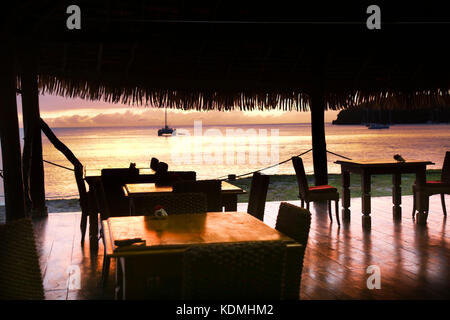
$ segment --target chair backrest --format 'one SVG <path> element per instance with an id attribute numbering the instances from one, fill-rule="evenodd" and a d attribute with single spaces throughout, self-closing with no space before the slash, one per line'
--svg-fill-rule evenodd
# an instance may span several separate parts
<path id="1" fill-rule="evenodd" d="M 222 211 L 221 196 L 221 180 L 200 180 L 198 181 L 183 181 L 174 183 L 173 188 L 173 192 L 178 193 L 194 192 L 196 193 L 200 192 L 205 194 L 207 199 L 207 210 L 216 212 L 218 211 Z"/>
<path id="2" fill-rule="evenodd" d="M 442 169 L 441 180 L 442 182 L 450 184 L 450 151 L 447 151 L 445 155 L 444 161 Z"/>
<path id="3" fill-rule="evenodd" d="M 169 215 L 174 214 L 201 213 L 207 213 L 207 203 L 205 194 L 201 193 L 178 193 L 176 194 L 150 195 L 143 197 L 138 197 L 133 200 L 134 206 L 132 214 L 135 215 L 153 215 L 156 206 L 161 205 Z"/>
<path id="4" fill-rule="evenodd" d="M 311 213 L 307 209 L 296 206 L 286 202 L 281 202 L 277 218 L 275 229 L 279 231 L 298 242 L 306 247 L 308 239 L 311 222 Z"/>
<path id="5" fill-rule="evenodd" d="M 301 251 L 298 257 L 297 266 L 297 273 L 294 273 L 294 279 L 292 279 L 285 285 L 290 286 L 285 290 L 299 294 L 301 283 L 301 275 L 303 267 L 303 261 L 305 252 L 307 245 L 311 222 L 311 214 L 308 210 L 285 202 L 281 202 L 277 218 L 275 229 L 295 240 L 302 245 Z"/>
<path id="6" fill-rule="evenodd" d="M 155 175 L 150 174 L 146 175 L 139 175 L 139 169 L 119 168 L 121 169 L 102 169 L 101 176 L 104 192 L 109 209 L 110 216 L 121 216 L 129 214 L 129 199 L 126 198 L 123 191 L 123 186 L 128 183 L 154 183 L 156 180 Z"/>
<path id="7" fill-rule="evenodd" d="M 255 172 L 252 178 L 249 197 L 248 204 L 247 212 L 250 214 L 263 221 L 264 215 L 265 205 L 267 194 L 268 189 L 269 181 L 270 180 L 268 175 L 264 175 L 258 172 Z"/>
<path id="8" fill-rule="evenodd" d="M 281 242 L 263 241 L 265 242 L 251 242 L 235 244 L 217 244 L 194 246 L 186 250 L 183 257 L 182 295 L 182 299 L 280 299 L 282 295 L 283 270 L 286 251 L 286 245 Z"/>
<path id="9" fill-rule="evenodd" d="M 156 171 L 158 167 L 159 161 L 157 158 L 152 157 L 151 160 L 150 164 L 150 168 L 155 171 Z"/>
<path id="10" fill-rule="evenodd" d="M 296 174 L 299 190 L 299 194 L 302 199 L 306 199 L 308 195 L 309 187 L 304 167 L 302 159 L 299 157 L 292 157 L 292 161 Z"/>
<path id="11" fill-rule="evenodd" d="M 100 213 L 101 219 L 102 220 L 108 219 L 111 215 L 108 202 L 102 180 L 103 179 L 99 178 L 97 179 L 92 179 L 91 183 L 90 184 L 90 192 L 92 192 L 92 196 L 95 198 L 93 202 L 96 209 L 96 212 Z M 123 216 L 124 215 L 128 212 L 123 212 Z"/>
<path id="12" fill-rule="evenodd" d="M 0 300 L 39 300 L 44 299 L 44 292 L 38 254 L 37 253 L 33 227 L 30 219 L 20 219 L 0 226 Z"/>

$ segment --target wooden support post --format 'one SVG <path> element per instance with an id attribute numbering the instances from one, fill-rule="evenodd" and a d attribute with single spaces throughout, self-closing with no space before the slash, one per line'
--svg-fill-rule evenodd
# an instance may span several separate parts
<path id="1" fill-rule="evenodd" d="M 314 70 L 310 95 L 311 127 L 312 138 L 313 160 L 315 183 L 315 185 L 324 185 L 328 184 L 327 157 L 325 133 L 324 115 L 326 107 L 324 84 L 324 56 L 319 54 L 315 58 L 313 70 Z"/>
<path id="2" fill-rule="evenodd" d="M 324 121 L 325 103 L 323 92 L 320 88 L 315 88 L 311 97 L 311 123 L 312 137 L 313 159 L 315 183 L 317 185 L 324 185 L 328 184 L 327 157 L 325 133 Z"/>
<path id="3" fill-rule="evenodd" d="M 0 36 L 0 40 L 3 44 L 0 53 L 0 131 L 2 152 L 4 189 L 5 197 L 5 210 L 7 222 L 26 217 L 25 209 L 23 180 L 22 173 L 21 152 L 17 110 L 16 99 L 16 75 L 14 70 L 13 47 L 12 43 Z"/>
<path id="4" fill-rule="evenodd" d="M 28 157 L 28 151 L 26 154 L 24 147 L 24 168 L 30 167 L 24 172 L 24 179 L 28 180 L 29 193 L 31 200 L 31 212 L 32 216 L 47 216 L 48 213 L 45 201 L 44 170 L 42 154 L 42 142 L 40 126 L 39 96 L 37 80 L 37 66 L 36 55 L 33 53 L 34 49 L 27 46 L 23 50 L 21 57 L 21 81 L 22 97 L 23 117 L 25 137 L 25 144 L 30 146 L 31 150 L 30 154 L 31 158 Z"/>

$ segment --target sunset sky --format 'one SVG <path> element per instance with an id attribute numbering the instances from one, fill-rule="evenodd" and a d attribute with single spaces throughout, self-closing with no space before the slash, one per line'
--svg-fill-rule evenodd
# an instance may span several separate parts
<path id="1" fill-rule="evenodd" d="M 68 99 L 59 96 L 45 95 L 40 95 L 40 107 L 41 115 L 51 127 L 77 127 L 100 126 L 159 126 L 164 124 L 164 116 L 163 109 L 153 108 L 138 106 L 131 106 L 120 104 L 111 104 L 103 102 L 91 101 L 80 99 Z M 168 110 L 168 119 L 169 125 L 175 126 L 180 125 L 192 125 L 195 120 L 202 120 L 204 124 L 210 125 L 225 124 L 256 124 L 279 123 L 306 123 L 310 122 L 310 116 L 309 112 L 256 111 L 248 112 L 237 111 L 229 112 L 221 112 L 217 111 L 201 112 L 174 110 Z M 338 112 L 328 111 L 326 114 L 326 121 L 330 122 L 336 118 Z M 18 95 L 17 104 L 21 115 L 21 99 Z"/>

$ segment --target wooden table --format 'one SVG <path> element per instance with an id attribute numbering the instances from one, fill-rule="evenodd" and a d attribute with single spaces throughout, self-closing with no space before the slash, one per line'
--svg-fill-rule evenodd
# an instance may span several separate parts
<path id="1" fill-rule="evenodd" d="M 106 251 L 108 256 L 120 259 L 116 265 L 116 298 L 121 299 L 141 298 L 145 294 L 149 279 L 156 275 L 182 275 L 182 252 L 191 245 L 204 245 L 216 243 L 236 243 L 254 241 L 281 241 L 287 244 L 287 263 L 295 263 L 295 258 L 302 249 L 301 245 L 247 213 L 239 212 L 209 212 L 205 214 L 191 214 L 169 215 L 166 220 L 156 220 L 146 216 L 113 217 L 103 221 L 106 243 Z M 127 247 L 117 248 L 113 241 L 137 237 L 146 241 L 145 246 Z"/>
<path id="2" fill-rule="evenodd" d="M 405 162 L 398 162 L 393 159 L 377 159 L 375 160 L 341 160 L 334 162 L 341 165 L 343 194 L 343 218 L 347 220 L 350 218 L 350 173 L 357 173 L 361 175 L 362 203 L 362 215 L 363 226 L 370 227 L 371 217 L 370 218 L 371 208 L 371 175 L 380 174 L 392 174 L 393 180 L 392 196 L 393 200 L 393 214 L 395 219 L 401 218 L 401 173 L 412 173 L 416 174 L 416 184 L 420 185 L 426 183 L 426 166 L 434 164 L 433 162 L 420 160 L 408 160 Z M 423 223 L 426 218 L 426 214 L 424 210 L 422 197 L 419 194 L 417 206 L 419 212 L 418 217 L 418 222 Z"/>
<path id="3" fill-rule="evenodd" d="M 126 184 L 124 187 L 124 192 L 127 197 L 133 198 L 151 195 L 172 193 L 174 187 L 170 186 L 158 186 L 153 183 L 138 183 L 134 184 Z M 225 181 L 222 181 L 221 191 L 222 205 L 225 207 L 225 211 L 237 211 L 237 197 L 239 194 L 243 194 L 246 192 L 240 188 Z"/>

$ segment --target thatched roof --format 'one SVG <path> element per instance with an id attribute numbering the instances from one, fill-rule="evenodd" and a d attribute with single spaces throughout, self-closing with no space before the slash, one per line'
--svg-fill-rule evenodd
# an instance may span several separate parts
<path id="1" fill-rule="evenodd" d="M 113 0 L 100 2 L 77 1 L 82 10 L 82 30 L 70 31 L 65 28 L 67 7 L 72 1 L 46 2 L 38 4 L 34 1 L 25 2 L 11 15 L 13 30 L 17 44 L 34 39 L 38 61 L 39 85 L 41 92 L 88 99 L 189 109 L 257 109 L 278 108 L 286 110 L 308 110 L 312 90 L 318 86 L 323 89 L 328 109 L 336 109 L 367 102 L 374 102 L 396 107 L 410 107 L 450 103 L 450 62 L 446 41 L 449 29 L 449 24 L 405 24 L 393 23 L 402 12 L 383 11 L 383 30 L 368 30 L 365 25 L 365 7 L 360 5 L 309 6 L 299 10 L 281 1 L 273 2 L 269 5 L 258 2 L 220 1 L 138 1 Z"/>

